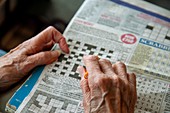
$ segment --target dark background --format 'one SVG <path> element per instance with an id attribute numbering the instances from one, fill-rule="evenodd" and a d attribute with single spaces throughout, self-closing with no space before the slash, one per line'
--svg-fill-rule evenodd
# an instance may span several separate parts
<path id="1" fill-rule="evenodd" d="M 55 27 L 61 32 L 63 32 L 66 27 L 73 16 L 80 6 L 84 0 L 6 0 L 6 1 L 3 5 L 3 9 L 1 5 L 0 6 L 0 13 L 1 15 L 3 11 L 5 19 L 2 23 L 1 21 L 0 28 L 0 49 L 2 49 L 6 51 L 8 51 L 24 41 L 35 35 L 48 26 L 51 25 Z M 165 8 L 169 10 L 170 10 L 170 0 L 145 0 L 147 1 Z M 0 14 L 0 19 L 2 17 Z"/>
<path id="2" fill-rule="evenodd" d="M 61 32 L 63 32 L 69 22 L 84 0 L 7 0 L 4 5 L 5 18 L 1 25 L 0 26 L 0 49 L 7 51 L 11 50 L 10 49 L 15 47 L 20 43 L 26 40 L 35 35 L 44 29 L 48 26 L 51 25 L 58 29 Z"/>

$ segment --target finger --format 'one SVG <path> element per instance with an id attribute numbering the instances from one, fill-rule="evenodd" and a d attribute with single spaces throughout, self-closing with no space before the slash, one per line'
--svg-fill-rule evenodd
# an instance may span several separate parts
<path id="1" fill-rule="evenodd" d="M 53 48 L 54 42 L 55 41 L 50 41 L 50 42 L 46 44 L 43 48 L 43 51 L 50 50 L 51 50 L 52 46 Z"/>
<path id="2" fill-rule="evenodd" d="M 84 67 L 80 66 L 77 68 L 77 70 L 81 76 L 81 84 L 80 85 L 83 92 L 83 94 L 90 92 L 90 89 L 88 84 L 88 80 L 84 78 L 85 71 Z"/>
<path id="3" fill-rule="evenodd" d="M 134 94 L 134 99 L 132 99 L 136 101 L 137 97 L 136 84 L 136 75 L 133 73 L 129 73 L 131 74 L 128 74 L 129 81 L 132 92 L 133 96 Z"/>
<path id="4" fill-rule="evenodd" d="M 136 75 L 133 73 L 129 74 L 128 74 L 130 86 L 130 93 L 131 97 L 130 100 L 130 104 L 129 108 L 130 112 L 134 111 L 134 108 L 136 103 L 137 97 L 136 84 Z"/>
<path id="5" fill-rule="evenodd" d="M 130 113 L 129 110 L 129 109 L 131 98 L 133 98 L 131 94 L 131 90 L 129 82 L 125 82 L 125 80 L 121 79 L 120 78 L 121 82 L 121 87 L 120 88 L 121 92 L 121 96 L 122 106 L 121 105 L 122 109 L 122 113 Z"/>
<path id="6" fill-rule="evenodd" d="M 39 65 L 49 64 L 55 61 L 56 60 L 57 60 L 61 53 L 61 52 L 57 50 L 55 51 L 50 51 L 42 52 L 32 55 L 28 57 L 28 60 L 32 62 L 32 67 L 35 67 Z"/>
<path id="7" fill-rule="evenodd" d="M 77 70 L 81 76 L 81 79 L 80 86 L 82 90 L 83 96 L 83 105 L 86 109 L 88 106 L 89 101 L 90 103 L 90 90 L 88 82 L 88 80 L 84 78 L 85 70 L 83 66 L 79 66 L 77 69 Z"/>
<path id="8" fill-rule="evenodd" d="M 127 101 L 123 102 L 122 103 L 121 108 L 121 112 L 124 113 L 131 113 L 133 112 L 129 112 L 129 107 L 126 102 Z"/>
<path id="9" fill-rule="evenodd" d="M 42 52 L 29 56 L 25 58 L 22 58 L 24 61 L 20 63 L 20 64 L 19 68 L 21 68 L 20 71 L 21 69 L 22 73 L 27 73 L 31 70 L 37 66 L 47 64 L 49 64 L 55 61 L 56 60 L 57 60 L 61 53 L 60 51 L 45 51 L 47 52 Z"/>
<path id="10" fill-rule="evenodd" d="M 129 78 L 129 82 L 134 86 L 136 86 L 136 75 L 134 73 L 130 73 L 128 77 Z"/>
<path id="11" fill-rule="evenodd" d="M 68 43 L 67 45 L 66 41 L 64 37 L 60 39 L 59 42 L 58 41 L 60 48 L 64 51 L 62 52 L 69 53 Z"/>
<path id="12" fill-rule="evenodd" d="M 79 66 L 78 65 L 77 70 L 79 73 L 82 79 L 83 76 L 84 77 L 85 72 L 85 68 L 83 66 Z"/>
<path id="13" fill-rule="evenodd" d="M 112 101 L 110 102 L 113 104 L 109 105 L 109 108 L 111 108 L 111 111 L 114 113 L 123 113 L 122 110 L 121 103 L 122 105 L 121 100 L 122 102 L 121 97 L 121 92 L 119 88 L 115 88 L 113 91 L 115 92 L 111 93 L 110 97 L 112 97 L 108 99 Z"/>
<path id="14" fill-rule="evenodd" d="M 51 41 L 52 39 L 55 43 L 59 43 L 59 45 L 62 51 L 67 52 L 65 53 L 69 53 L 69 49 L 64 37 L 63 38 L 62 34 L 53 27 L 51 27 L 51 26 L 47 28 L 33 38 L 27 43 L 30 43 L 31 50 L 34 49 L 34 51 L 28 51 L 28 53 L 33 54 L 32 52 L 36 53 L 37 52 L 41 51 L 45 45 Z"/>
<path id="15" fill-rule="evenodd" d="M 53 27 L 52 26 L 48 27 L 46 31 L 45 30 L 44 34 L 41 35 L 48 36 L 50 32 L 51 36 L 49 36 L 49 41 L 53 39 L 55 41 L 53 42 L 59 43 L 59 45 L 62 51 L 66 53 L 69 53 L 69 49 L 65 39 L 61 33 Z"/>
<path id="16" fill-rule="evenodd" d="M 91 55 L 87 55 L 89 56 L 85 56 L 84 55 L 83 60 L 86 66 L 87 72 L 88 70 L 89 75 L 93 75 L 102 73 L 102 72 L 99 65 L 99 60 L 98 62 L 99 58 L 97 56 Z"/>
<path id="17" fill-rule="evenodd" d="M 116 64 L 112 65 L 114 72 L 122 79 L 127 81 L 127 72 L 125 64 L 121 62 L 116 62 Z"/>
<path id="18" fill-rule="evenodd" d="M 125 111 L 125 113 L 129 111 L 126 111 L 129 106 L 131 95 L 131 94 L 130 90 L 131 92 L 130 88 L 131 89 L 130 85 L 128 81 L 128 75 L 126 70 L 126 66 L 122 63 L 121 62 L 117 62 L 117 63 L 112 65 L 113 69 L 116 74 L 120 79 L 121 84 L 120 87 L 121 93 L 125 96 L 122 96 L 122 103 L 123 101 L 122 106 L 122 110 L 123 110 L 122 112 L 124 113 Z"/>
<path id="19" fill-rule="evenodd" d="M 108 60 L 104 59 L 100 59 L 99 62 L 100 67 L 103 73 L 108 74 L 109 75 L 114 73 L 111 62 Z M 112 76 L 113 76 L 113 75 L 112 74 Z"/>
<path id="20" fill-rule="evenodd" d="M 114 74 L 118 74 L 116 70 L 116 65 L 114 64 L 112 64 L 113 71 L 116 73 Z"/>

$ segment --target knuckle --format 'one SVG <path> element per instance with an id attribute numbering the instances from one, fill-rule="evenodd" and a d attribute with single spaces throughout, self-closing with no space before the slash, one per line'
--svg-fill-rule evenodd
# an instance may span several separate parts
<path id="1" fill-rule="evenodd" d="M 65 43 L 66 41 L 65 37 L 62 37 L 60 40 L 66 44 L 68 43 Z"/>
<path id="2" fill-rule="evenodd" d="M 111 79 L 113 78 L 107 77 L 98 77 L 96 81 L 96 84 L 100 86 L 105 85 L 113 80 Z"/>
<path id="3" fill-rule="evenodd" d="M 52 33 L 52 35 L 55 35 L 57 31 L 53 26 L 49 26 L 47 29 L 47 33 L 48 32 Z"/>
<path id="4" fill-rule="evenodd" d="M 126 65 L 122 62 L 118 61 L 120 62 L 116 62 L 116 66 L 117 65 L 123 68 L 126 68 Z"/>
<path id="5" fill-rule="evenodd" d="M 92 76 L 99 74 L 100 74 L 100 67 L 91 67 L 91 69 L 89 70 L 92 74 Z"/>
<path id="6" fill-rule="evenodd" d="M 123 91 L 127 92 L 128 93 L 129 93 L 131 88 L 129 83 L 126 81 L 122 82 L 121 84 L 123 87 Z"/>
<path id="7" fill-rule="evenodd" d="M 102 85 L 104 80 L 103 79 L 105 78 L 102 77 L 98 77 L 100 78 L 97 78 L 95 83 L 100 86 L 101 85 Z"/>
<path id="8" fill-rule="evenodd" d="M 41 53 L 43 58 L 44 58 L 48 57 L 47 53 L 43 52 Z M 38 57 L 38 59 L 39 59 L 39 58 Z"/>
<path id="9" fill-rule="evenodd" d="M 102 63 L 111 64 L 111 62 L 109 60 L 105 59 L 100 59 L 99 61 Z"/>
<path id="10" fill-rule="evenodd" d="M 114 86 L 119 88 L 121 84 L 120 81 L 121 83 L 119 76 L 118 78 L 117 76 L 113 78 L 113 82 Z"/>
<path id="11" fill-rule="evenodd" d="M 94 55 L 86 55 L 88 56 L 84 56 L 83 59 L 89 61 L 93 61 L 98 60 L 98 57 Z"/>
<path id="12" fill-rule="evenodd" d="M 136 81 L 136 74 L 134 73 L 132 73 L 132 75 Z"/>
<path id="13" fill-rule="evenodd" d="M 114 82 L 115 84 L 119 84 L 120 80 L 119 77 L 114 77 Z"/>
<path id="14" fill-rule="evenodd" d="M 56 29 L 52 26 L 49 26 L 47 29 L 51 31 L 55 30 Z"/>

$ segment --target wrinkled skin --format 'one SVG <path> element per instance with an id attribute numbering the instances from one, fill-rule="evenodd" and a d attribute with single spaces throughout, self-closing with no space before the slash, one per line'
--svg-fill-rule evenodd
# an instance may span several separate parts
<path id="1" fill-rule="evenodd" d="M 86 113 L 134 113 L 134 109 L 137 97 L 136 90 L 136 78 L 135 74 L 131 73 L 133 74 L 127 73 L 127 72 L 125 64 L 118 62 L 115 64 L 111 64 L 111 62 L 105 59 L 100 59 L 96 56 L 85 56 L 83 59 L 85 65 L 88 72 L 88 79 L 86 79 L 82 76 L 85 74 L 85 69 L 81 66 L 79 66 L 77 70 L 78 70 L 81 76 L 81 87 L 83 94 L 83 104 L 85 112 Z"/>
<path id="2" fill-rule="evenodd" d="M 126 72 L 126 66 L 122 63 L 117 63 L 112 65 L 108 60 L 100 59 L 96 56 L 85 56 L 83 59 L 89 75 L 87 80 L 83 76 L 85 72 L 84 68 L 81 66 L 77 68 L 79 72 L 82 77 L 81 82 L 81 86 L 83 94 L 83 104 L 85 112 L 86 113 L 133 113 L 136 100 L 136 79 L 134 74 L 130 74 Z M 54 51 L 50 51 L 51 47 L 56 43 L 58 43 L 62 51 L 69 54 L 69 49 L 64 37 L 57 30 L 52 27 L 49 27 L 31 39 L 24 42 L 15 48 L 5 55 L 0 58 L 0 91 L 6 90 L 8 88 L 13 84 L 17 82 L 30 72 L 36 66 L 45 64 L 49 64 L 57 60 L 60 54 L 60 52 L 56 50 Z"/>
<path id="3" fill-rule="evenodd" d="M 57 60 L 61 52 L 56 50 L 57 51 L 50 51 L 51 47 L 56 43 L 58 43 L 62 51 L 66 53 L 69 53 L 69 49 L 64 37 L 63 37 L 61 33 L 54 28 L 53 27 L 49 27 L 34 37 L 24 42 L 15 48 L 5 55 L 1 57 L 0 58 L 0 91 L 6 90 L 9 87 L 13 84 L 17 82 L 26 75 L 27 75 L 29 71 L 30 71 L 35 67 L 39 65 L 48 64 L 49 64 Z"/>

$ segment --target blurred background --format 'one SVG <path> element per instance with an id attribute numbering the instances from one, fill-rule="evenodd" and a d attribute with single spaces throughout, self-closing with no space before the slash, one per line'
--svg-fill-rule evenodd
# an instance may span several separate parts
<path id="1" fill-rule="evenodd" d="M 30 38 L 38 33 L 44 29 L 48 26 L 51 25 L 58 29 L 61 32 L 63 32 L 69 22 L 84 0 L 0 0 L 0 49 L 7 51 L 15 47 L 22 42 Z"/>
<path id="2" fill-rule="evenodd" d="M 0 0 L 0 49 L 7 51 L 15 47 L 19 44 L 35 35 L 48 26 L 51 25 L 58 29 L 62 33 L 66 27 L 71 19 L 74 15 L 84 0 Z M 170 10 L 170 0 L 145 0 L 157 5 L 158 5 L 167 9 Z"/>

